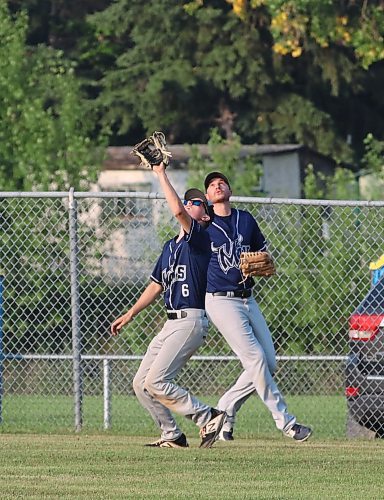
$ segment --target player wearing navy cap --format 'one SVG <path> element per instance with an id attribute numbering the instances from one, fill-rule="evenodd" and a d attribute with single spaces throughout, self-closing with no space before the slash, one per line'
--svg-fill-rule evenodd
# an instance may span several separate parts
<path id="1" fill-rule="evenodd" d="M 207 334 L 208 324 L 204 306 L 208 266 L 211 253 L 209 236 L 204 227 L 209 223 L 208 204 L 205 196 L 200 190 L 192 188 L 186 191 L 183 204 L 177 195 L 166 174 L 163 163 L 152 168 L 158 177 L 170 209 L 181 224 L 179 235 L 167 241 L 151 275 L 151 281 L 135 304 L 122 316 L 114 321 L 111 326 L 111 332 L 114 336 L 141 311 L 152 303 L 163 293 L 168 318 L 162 330 L 152 340 L 134 378 L 133 387 L 139 401 L 148 411 L 161 430 L 160 439 L 146 446 L 177 448 L 188 447 L 186 436 L 179 428 L 170 410 L 190 418 L 200 429 L 201 442 L 200 447 L 209 449 L 217 438 L 225 419 L 226 414 L 201 402 L 186 390 L 174 383 L 174 379 L 190 358 L 204 342 Z"/>
<path id="2" fill-rule="evenodd" d="M 311 434 L 311 429 L 296 422 L 296 418 L 288 413 L 287 406 L 273 378 L 276 367 L 275 351 L 269 329 L 252 294 L 252 289 L 254 282 L 252 278 L 244 280 L 239 268 L 240 252 L 266 250 L 266 241 L 255 219 L 249 212 L 233 208 L 230 203 L 231 189 L 227 177 L 219 172 L 211 172 L 205 179 L 206 198 L 214 205 L 214 219 L 207 229 L 211 239 L 212 256 L 208 269 L 206 304 L 206 309 L 209 318 L 221 333 L 240 361 L 244 369 L 237 381 L 221 398 L 218 404 L 219 409 L 226 411 L 227 417 L 220 435 L 221 440 L 232 440 L 236 413 L 247 399 L 256 392 L 270 411 L 279 430 L 296 441 L 305 441 Z"/>

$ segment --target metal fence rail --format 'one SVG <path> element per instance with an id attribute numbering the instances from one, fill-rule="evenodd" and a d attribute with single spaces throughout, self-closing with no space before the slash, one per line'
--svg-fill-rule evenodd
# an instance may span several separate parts
<path id="1" fill-rule="evenodd" d="M 163 243 L 177 232 L 177 226 L 159 193 L 97 193 L 67 192 L 31 193 L 0 193 L 0 274 L 4 277 L 0 282 L 0 422 L 13 428 L 34 428 L 34 419 L 41 425 L 46 417 L 51 429 L 74 428 L 78 431 L 88 423 L 83 401 L 89 396 L 95 397 L 103 410 L 101 426 L 111 427 L 111 400 L 132 395 L 131 381 L 150 340 L 164 323 L 164 313 L 161 301 L 142 312 L 116 339 L 109 336 L 109 324 L 137 299 L 144 288 Z M 309 200 L 232 197 L 233 204 L 252 212 L 268 240 L 279 271 L 275 278 L 258 280 L 255 287 L 255 296 L 269 324 L 275 343 L 279 365 L 276 380 L 285 396 L 343 397 L 345 360 L 348 353 L 348 318 L 370 287 L 369 263 L 384 252 L 383 226 L 384 202 Z M 197 393 L 218 396 L 234 382 L 240 371 L 239 363 L 218 332 L 212 328 L 207 342 L 192 359 L 180 377 L 181 383 Z M 60 400 L 65 406 L 59 415 Z M 323 414 L 324 423 L 330 416 Z"/>

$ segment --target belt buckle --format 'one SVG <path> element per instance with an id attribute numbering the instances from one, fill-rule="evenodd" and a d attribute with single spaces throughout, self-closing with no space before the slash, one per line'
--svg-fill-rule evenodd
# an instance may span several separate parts
<path id="1" fill-rule="evenodd" d="M 172 320 L 186 318 L 188 315 L 187 311 L 181 310 L 177 310 L 172 312 L 167 312 L 167 315 L 168 319 Z"/>

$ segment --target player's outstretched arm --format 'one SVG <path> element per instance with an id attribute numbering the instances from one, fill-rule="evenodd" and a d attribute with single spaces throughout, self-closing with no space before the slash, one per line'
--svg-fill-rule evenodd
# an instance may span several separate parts
<path id="1" fill-rule="evenodd" d="M 166 173 L 164 163 L 159 163 L 161 164 L 153 166 L 153 171 L 158 175 L 159 181 L 167 202 L 173 215 L 177 218 L 184 230 L 189 234 L 192 222 L 192 218 L 185 209 L 183 204 L 180 199 L 170 181 Z"/>
<path id="2" fill-rule="evenodd" d="M 120 331 L 123 326 L 127 324 L 140 312 L 153 302 L 159 297 L 163 290 L 161 285 L 153 281 L 147 286 L 147 287 L 134 305 L 124 314 L 115 320 L 111 325 L 111 335 L 116 336 Z"/>

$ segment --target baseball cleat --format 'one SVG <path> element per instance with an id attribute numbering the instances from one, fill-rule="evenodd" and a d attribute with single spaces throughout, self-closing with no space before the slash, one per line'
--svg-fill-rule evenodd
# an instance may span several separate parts
<path id="1" fill-rule="evenodd" d="M 180 435 L 180 437 L 173 441 L 166 440 L 162 439 L 160 439 L 152 443 L 146 444 L 143 446 L 150 447 L 172 448 L 188 448 L 189 446 L 184 433 Z"/>
<path id="2" fill-rule="evenodd" d="M 232 441 L 234 440 L 233 433 L 233 428 L 232 428 L 228 431 L 227 431 L 223 429 L 220 432 L 218 438 L 218 440 L 223 441 Z"/>
<path id="3" fill-rule="evenodd" d="M 224 411 L 220 411 L 213 408 L 211 410 L 211 419 L 200 431 L 201 442 L 199 446 L 201 448 L 211 448 L 214 442 L 217 440 L 227 415 Z"/>
<path id="4" fill-rule="evenodd" d="M 300 424 L 294 424 L 291 429 L 287 430 L 289 431 L 284 432 L 284 436 L 285 435 L 292 438 L 296 441 L 301 442 L 305 441 L 311 436 L 312 432 L 310 428 Z"/>

